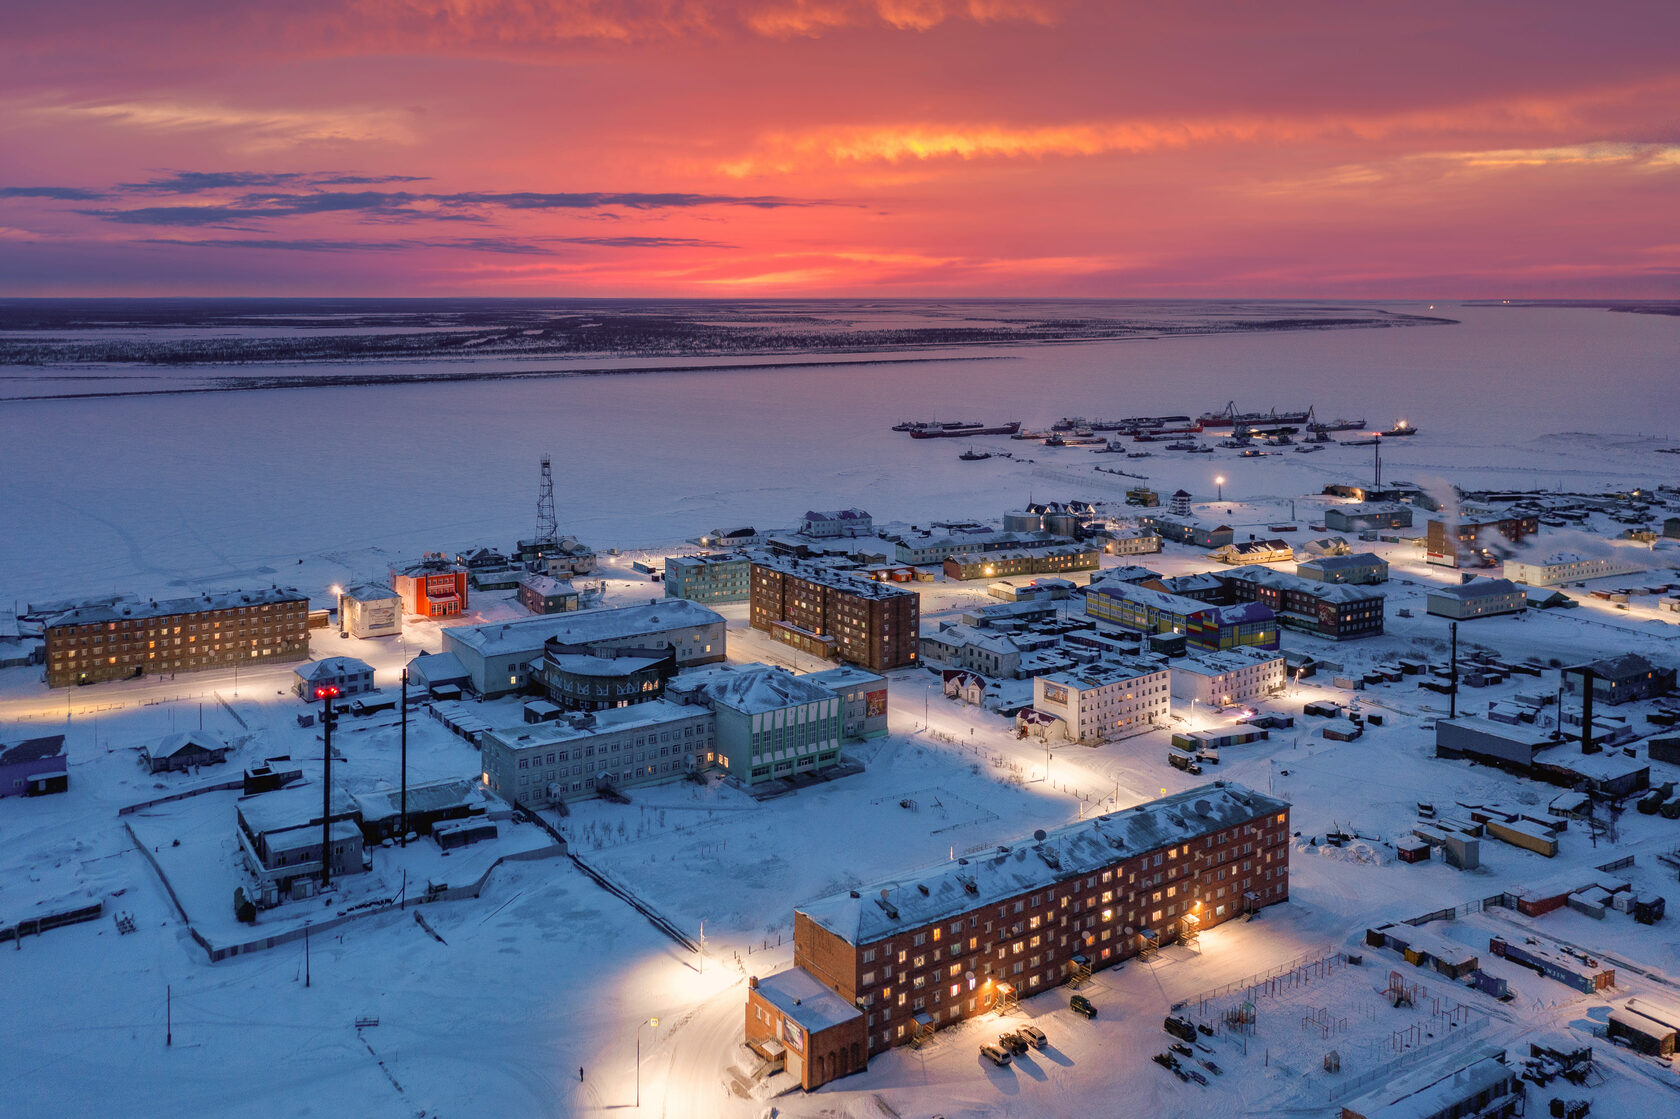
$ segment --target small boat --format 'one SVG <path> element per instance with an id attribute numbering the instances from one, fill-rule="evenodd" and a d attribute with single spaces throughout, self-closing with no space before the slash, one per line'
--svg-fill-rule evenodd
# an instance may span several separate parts
<path id="1" fill-rule="evenodd" d="M 1352 420 L 1337 418 L 1330 421 L 1317 421 L 1309 422 L 1307 426 L 1308 430 L 1315 433 L 1348 430 L 1361 430 L 1365 428 L 1365 422 L 1363 418 Z"/>
<path id="2" fill-rule="evenodd" d="M 988 459 L 994 456 L 989 452 L 978 452 L 970 448 L 958 457 L 963 461 L 978 461 Z"/>
<path id="3" fill-rule="evenodd" d="M 1295 449 L 1295 453 L 1316 453 L 1323 448 L 1318 445 L 1298 445 Z"/>
<path id="4" fill-rule="evenodd" d="M 1407 420 L 1402 419 L 1396 423 L 1394 427 L 1386 431 L 1381 433 L 1385 437 L 1392 437 L 1409 436 L 1415 434 L 1417 430 L 1414 426 L 1410 425 Z"/>
<path id="5" fill-rule="evenodd" d="M 1178 451 L 1197 451 L 1199 444 L 1192 440 L 1182 440 L 1168 443 L 1166 449 Z"/>
<path id="6" fill-rule="evenodd" d="M 1143 451 L 1139 452 L 1128 452 L 1126 457 L 1129 459 L 1138 459 L 1152 457 L 1153 453 L 1149 451 Z"/>
<path id="7" fill-rule="evenodd" d="M 1204 445 L 1198 445 L 1189 448 L 1189 453 L 1202 454 L 1210 454 L 1214 453 L 1214 448 Z"/>

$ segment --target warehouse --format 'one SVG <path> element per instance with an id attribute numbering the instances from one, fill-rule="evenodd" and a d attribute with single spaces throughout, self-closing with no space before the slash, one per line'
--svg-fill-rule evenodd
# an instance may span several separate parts
<path id="1" fill-rule="evenodd" d="M 1613 1039 L 1623 1039 L 1639 1053 L 1666 1058 L 1675 1053 L 1677 1035 L 1680 1031 L 1680 1010 L 1654 1001 L 1647 997 L 1629 999 L 1624 1005 L 1611 1011 L 1606 1034 Z"/>
<path id="2" fill-rule="evenodd" d="M 1441 719 L 1436 722 L 1436 756 L 1444 758 L 1466 758 L 1492 764 L 1518 767 L 1525 770 L 1533 766 L 1537 753 L 1555 744 L 1559 740 L 1553 735 L 1475 716 L 1462 716 L 1456 719 Z"/>

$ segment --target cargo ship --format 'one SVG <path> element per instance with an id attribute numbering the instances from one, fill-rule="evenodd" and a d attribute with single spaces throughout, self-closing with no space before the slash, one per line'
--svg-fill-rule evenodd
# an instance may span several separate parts
<path id="1" fill-rule="evenodd" d="M 898 432 L 905 432 L 955 430 L 979 428 L 983 425 L 978 421 L 903 421 L 892 426 L 892 430 Z"/>
<path id="2" fill-rule="evenodd" d="M 977 424 L 964 424 L 951 426 L 941 425 L 936 428 L 919 428 L 909 432 L 912 438 L 920 439 L 966 437 L 981 435 L 1014 435 L 1020 430 L 1021 421 L 1012 421 L 1001 426 L 983 427 Z"/>
<path id="3" fill-rule="evenodd" d="M 1388 430 L 1381 433 L 1384 437 L 1390 437 L 1409 436 L 1416 433 L 1417 429 L 1406 421 L 1402 419 L 1396 423 L 1396 425 Z"/>
<path id="4" fill-rule="evenodd" d="M 1312 418 L 1312 408 L 1299 412 L 1279 412 L 1275 410 L 1265 413 L 1237 413 L 1234 407 L 1234 401 L 1229 401 L 1222 411 L 1204 413 L 1197 422 L 1206 427 L 1244 427 L 1255 424 L 1305 424 Z"/>

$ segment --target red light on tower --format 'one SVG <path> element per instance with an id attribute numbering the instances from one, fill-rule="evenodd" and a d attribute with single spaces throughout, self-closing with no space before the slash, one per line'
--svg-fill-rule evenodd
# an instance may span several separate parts
<path id="1" fill-rule="evenodd" d="M 337 698 L 340 694 L 340 689 L 336 686 L 329 685 L 327 686 L 318 686 L 315 690 L 315 698 L 320 699 Z"/>

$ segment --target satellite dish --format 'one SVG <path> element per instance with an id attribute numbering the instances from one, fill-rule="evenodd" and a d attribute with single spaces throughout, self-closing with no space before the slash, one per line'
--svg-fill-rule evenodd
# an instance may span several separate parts
<path id="1" fill-rule="evenodd" d="M 1036 829 L 1033 834 L 1035 840 L 1042 841 L 1046 839 L 1047 835 L 1046 831 L 1043 829 Z"/>

